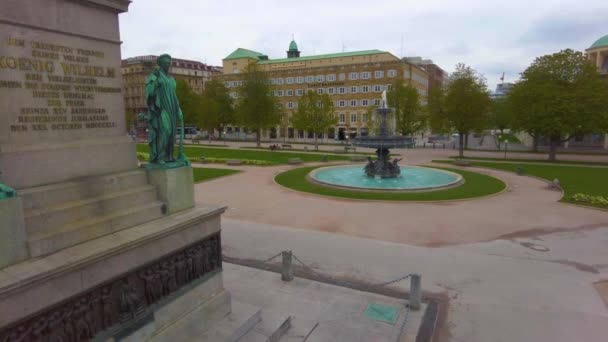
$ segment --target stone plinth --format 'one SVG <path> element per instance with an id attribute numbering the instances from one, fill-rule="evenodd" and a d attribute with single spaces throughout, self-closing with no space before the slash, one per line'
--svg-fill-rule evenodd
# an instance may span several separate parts
<path id="1" fill-rule="evenodd" d="M 0 15 L 0 49 L 2 57 L 0 64 L 0 169 L 3 184 L 19 189 L 65 181 L 76 178 L 130 170 L 136 167 L 136 156 L 133 142 L 127 138 L 124 116 L 124 101 L 122 91 L 120 39 L 118 20 L 118 13 L 127 11 L 129 0 L 3 0 Z"/>
<path id="2" fill-rule="evenodd" d="M 0 274 L 0 340 L 4 340 L 9 334 L 18 332 L 21 326 L 31 330 L 40 319 L 49 324 L 50 319 L 59 319 L 61 324 L 67 321 L 64 314 L 72 312 L 71 324 L 80 324 L 79 317 L 88 314 L 92 322 L 85 322 L 92 335 L 110 337 L 122 334 L 126 330 L 136 330 L 141 322 L 154 322 L 155 330 L 168 325 L 207 301 L 224 292 L 221 274 L 221 261 L 220 218 L 225 209 L 221 207 L 201 207 L 185 211 L 64 249 L 45 258 L 34 259 L 4 268 Z"/>
<path id="3" fill-rule="evenodd" d="M 23 214 L 23 206 L 21 197 L 15 197 L 0 200 L 0 269 L 28 258 L 28 253 L 27 249 L 25 224 Z"/>
<path id="4" fill-rule="evenodd" d="M 148 182 L 152 185 L 156 186 L 160 200 L 166 204 L 168 213 L 171 214 L 176 212 L 194 207 L 193 171 L 191 166 L 184 166 L 182 167 L 165 169 L 161 168 L 147 168 Z"/>

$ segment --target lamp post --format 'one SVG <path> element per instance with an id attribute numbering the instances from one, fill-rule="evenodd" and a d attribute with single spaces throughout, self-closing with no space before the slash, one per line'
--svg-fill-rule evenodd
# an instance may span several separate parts
<path id="1" fill-rule="evenodd" d="M 504 158 L 506 161 L 507 157 L 508 143 L 508 139 L 505 139 L 504 142 Z"/>
<path id="2" fill-rule="evenodd" d="M 223 131 L 223 141 L 225 147 L 226 145 L 226 131 Z"/>

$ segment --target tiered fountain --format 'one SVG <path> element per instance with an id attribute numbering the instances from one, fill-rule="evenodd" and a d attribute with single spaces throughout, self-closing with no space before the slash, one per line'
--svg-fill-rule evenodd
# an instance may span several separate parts
<path id="1" fill-rule="evenodd" d="M 368 162 L 362 170 L 360 165 L 353 165 L 326 167 L 314 170 L 309 174 L 308 178 L 315 182 L 334 187 L 339 187 L 357 190 L 410 191 L 434 191 L 456 186 L 462 183 L 462 175 L 438 169 L 414 166 L 399 167 L 398 163 L 401 159 L 396 158 L 390 161 L 390 149 L 408 147 L 412 145 L 412 139 L 407 137 L 392 134 L 389 130 L 388 120 L 387 116 L 393 111 L 387 105 L 386 92 L 382 92 L 382 106 L 375 110 L 379 124 L 378 133 L 372 136 L 354 138 L 353 144 L 360 147 L 372 148 L 376 150 L 377 160 L 368 157 Z"/>

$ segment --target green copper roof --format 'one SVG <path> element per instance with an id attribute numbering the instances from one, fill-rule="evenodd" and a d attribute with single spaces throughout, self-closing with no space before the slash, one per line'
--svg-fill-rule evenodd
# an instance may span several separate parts
<path id="1" fill-rule="evenodd" d="M 224 58 L 224 60 L 232 59 L 247 58 L 259 59 L 260 56 L 264 56 L 264 54 L 254 51 L 241 48 L 239 48 L 232 52 L 231 54 Z"/>
<path id="2" fill-rule="evenodd" d="M 314 60 L 330 58 L 350 57 L 376 54 L 385 53 L 385 51 L 377 50 L 366 50 L 362 51 L 347 52 L 328 54 L 318 55 L 306 56 L 295 58 L 288 58 L 267 60 L 259 61 L 258 64 L 269 64 L 280 63 L 293 62 Z"/>
<path id="3" fill-rule="evenodd" d="M 592 49 L 602 47 L 607 47 L 608 45 L 608 35 L 605 35 L 592 44 L 590 48 L 588 49 Z"/>
<path id="4" fill-rule="evenodd" d="M 298 51 L 298 47 L 296 42 L 294 41 L 296 40 L 292 40 L 290 44 L 289 45 L 289 51 Z"/>

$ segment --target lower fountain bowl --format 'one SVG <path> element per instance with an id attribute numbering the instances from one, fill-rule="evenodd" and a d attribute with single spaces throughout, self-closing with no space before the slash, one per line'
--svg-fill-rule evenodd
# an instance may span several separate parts
<path id="1" fill-rule="evenodd" d="M 364 165 L 359 164 L 357 165 L 351 165 L 333 166 L 316 169 L 310 172 L 307 177 L 311 181 L 326 186 L 351 190 L 366 191 L 379 191 L 418 192 L 443 190 L 458 186 L 464 183 L 463 177 L 459 174 L 434 168 L 413 166 L 405 165 L 400 167 L 401 173 L 399 177 L 393 178 L 367 177 L 364 171 Z"/>

